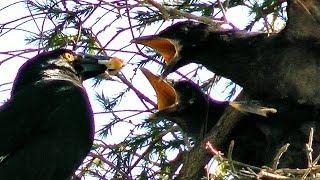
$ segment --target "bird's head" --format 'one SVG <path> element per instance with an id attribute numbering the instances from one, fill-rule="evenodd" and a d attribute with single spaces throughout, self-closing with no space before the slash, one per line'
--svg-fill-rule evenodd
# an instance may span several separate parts
<path id="1" fill-rule="evenodd" d="M 82 81 L 96 76 L 101 74 L 108 73 L 112 75 L 116 74 L 123 66 L 123 61 L 117 58 L 106 56 L 96 56 L 84 54 L 77 54 L 71 50 L 63 49 L 57 49 L 55 50 L 41 53 L 27 61 L 25 64 L 23 64 L 19 70 L 13 86 L 13 92 L 18 89 L 26 85 L 32 84 L 42 80 L 67 80 L 72 81 L 80 85 Z"/>
<path id="2" fill-rule="evenodd" d="M 158 111 L 152 114 L 149 120 L 166 119 L 175 123 L 178 124 L 182 131 L 196 139 L 200 138 L 207 129 L 204 125 L 207 120 L 207 114 L 209 110 L 217 110 L 211 108 L 211 103 L 205 93 L 203 93 L 199 87 L 195 84 L 189 81 L 179 81 L 172 84 L 166 81 L 160 77 L 153 74 L 146 69 L 141 68 L 142 71 L 149 81 L 153 87 L 156 93 L 158 107 Z M 207 126 L 211 128 L 216 122 L 215 119 L 210 119 L 210 124 Z M 221 117 L 218 114 L 217 117 Z M 220 105 L 215 105 L 218 107 Z M 223 104 L 223 109 L 225 106 Z"/>
<path id="3" fill-rule="evenodd" d="M 158 111 L 154 114 L 152 118 L 173 116 L 181 116 L 181 117 L 185 114 L 191 113 L 195 113 L 197 108 L 203 108 L 208 105 L 208 97 L 201 90 L 197 85 L 189 81 L 179 81 L 172 83 L 167 82 L 159 76 L 155 75 L 145 68 L 141 68 L 141 70 L 148 80 L 154 89 L 156 93 L 157 99 Z M 196 115 L 201 116 L 201 113 L 204 112 L 204 109 L 200 109 L 199 114 L 193 114 Z"/>
<path id="4" fill-rule="evenodd" d="M 162 74 L 163 79 L 172 72 L 185 65 L 196 61 L 196 51 L 202 46 L 202 42 L 206 40 L 209 32 L 212 30 L 208 25 L 191 21 L 185 21 L 183 22 L 179 22 L 165 29 L 156 35 L 145 36 L 136 38 L 130 42 L 140 44 L 150 47 L 159 53 L 164 59 L 166 65 Z"/>

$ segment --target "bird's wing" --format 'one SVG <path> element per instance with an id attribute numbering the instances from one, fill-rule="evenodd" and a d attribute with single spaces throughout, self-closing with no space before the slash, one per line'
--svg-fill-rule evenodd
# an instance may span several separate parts
<path id="1" fill-rule="evenodd" d="M 29 131 L 33 130 L 33 134 L 38 133 L 38 135 L 34 135 L 21 149 L 16 149 L 13 156 L 9 156 L 0 166 L 0 179 L 9 179 L 13 177 L 17 179 L 64 179 L 69 176 L 81 163 L 89 151 L 93 141 L 92 112 L 87 100 L 86 96 L 79 88 L 72 92 L 67 97 L 61 98 L 56 98 L 58 103 L 56 106 L 47 106 L 50 110 L 41 120 L 38 126 L 36 124 L 38 120 L 32 123 L 31 119 L 22 119 L 26 111 L 33 111 L 32 107 L 25 109 L 27 105 L 33 105 L 40 109 L 39 105 L 45 106 L 45 100 L 31 102 L 32 104 L 27 103 L 24 96 L 20 97 L 15 97 L 13 103 L 6 105 L 0 114 L 0 120 L 6 122 L 6 128 L 13 129 L 14 131 L 4 129 L 0 126 L 0 148 L 1 152 L 10 150 L 14 147 L 14 143 L 24 141 L 23 132 Z M 16 174 L 16 169 L 20 169 L 20 173 Z M 17 116 L 17 109 L 22 112 Z M 16 111 L 16 116 L 11 113 Z M 49 104 L 54 104 L 54 102 L 47 102 Z M 11 122 L 16 120 L 18 123 Z M 29 92 L 28 95 L 33 94 Z"/>
<path id="2" fill-rule="evenodd" d="M 285 29 L 286 33 L 289 37 L 290 38 L 295 38 L 299 39 L 301 38 L 312 37 L 319 38 L 320 36 L 320 1 L 318 0 L 291 0 L 286 2 L 288 2 L 287 13 L 288 11 L 288 19 L 287 24 Z"/>
<path id="3" fill-rule="evenodd" d="M 16 94 L 7 102 L 2 106 L 0 108 L 0 156 L 5 155 L 10 152 L 19 147 L 23 142 L 27 140 L 27 135 L 36 127 L 39 122 L 39 113 L 41 113 L 41 109 L 46 109 L 46 103 L 43 96 L 42 98 L 36 87 L 34 88 L 30 87 L 24 89 Z"/>

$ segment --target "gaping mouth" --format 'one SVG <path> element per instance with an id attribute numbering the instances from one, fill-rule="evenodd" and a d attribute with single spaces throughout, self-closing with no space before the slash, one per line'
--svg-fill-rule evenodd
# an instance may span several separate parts
<path id="1" fill-rule="evenodd" d="M 179 111 L 179 98 L 177 93 L 173 86 L 160 77 L 153 74 L 148 70 L 144 68 L 141 68 L 141 70 L 155 90 L 157 98 L 158 112 L 154 113 L 151 118 L 155 118 L 160 116 L 174 112 Z M 277 110 L 274 108 L 261 106 L 261 105 L 247 101 L 235 101 L 233 102 L 229 102 L 228 104 L 235 109 L 241 112 L 245 113 L 249 113 L 256 114 L 261 116 L 268 117 L 268 115 L 277 113 Z"/>
<path id="2" fill-rule="evenodd" d="M 157 99 L 158 110 L 160 111 L 168 108 L 177 104 L 178 102 L 177 95 L 175 90 L 169 83 L 162 79 L 158 76 L 155 75 L 148 70 L 144 68 L 141 68 L 141 70 L 148 80 L 154 89 L 156 93 Z"/>
<path id="3" fill-rule="evenodd" d="M 155 35 L 151 35 L 153 36 L 147 36 L 136 38 L 131 41 L 131 43 L 135 43 L 144 45 L 149 47 L 153 49 L 159 53 L 164 59 L 166 66 L 163 73 L 162 72 L 161 78 L 163 79 L 173 70 L 179 59 L 179 54 L 181 47 L 178 42 L 175 41 L 167 38 L 162 38 Z"/>
<path id="4" fill-rule="evenodd" d="M 177 54 L 177 50 L 176 47 L 177 43 L 171 40 L 166 38 L 162 38 L 155 36 L 145 36 L 143 37 L 136 38 L 132 40 L 131 39 L 131 43 L 135 43 L 144 45 L 149 47 L 157 51 L 164 59 L 166 64 L 168 65 L 174 59 Z"/>
<path id="5" fill-rule="evenodd" d="M 262 106 L 253 102 L 247 101 L 233 101 L 235 102 L 230 102 L 229 105 L 233 107 L 235 109 L 241 112 L 245 113 L 249 113 L 256 114 L 261 116 L 268 117 L 268 115 L 274 114 L 277 113 L 277 109 L 270 107 L 268 107 Z"/>

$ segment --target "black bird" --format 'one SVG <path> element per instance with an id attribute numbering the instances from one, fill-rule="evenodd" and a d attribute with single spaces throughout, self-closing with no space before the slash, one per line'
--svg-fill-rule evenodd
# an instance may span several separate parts
<path id="1" fill-rule="evenodd" d="M 162 75 L 164 77 L 180 67 L 192 62 L 202 64 L 207 68 L 217 74 L 230 79 L 244 88 L 246 92 L 251 98 L 261 100 L 270 100 L 287 99 L 298 104 L 316 105 L 320 105 L 320 95 L 319 91 L 320 83 L 320 65 L 319 60 L 320 56 L 319 51 L 320 47 L 318 38 L 310 37 L 295 39 L 287 35 L 287 29 L 275 35 L 261 34 L 247 34 L 242 32 L 232 31 L 217 31 L 208 25 L 191 21 L 187 21 L 174 24 L 156 35 L 141 37 L 132 40 L 132 42 L 148 46 L 159 52 L 163 57 L 166 63 L 165 69 Z"/>
<path id="2" fill-rule="evenodd" d="M 84 80 L 104 73 L 109 70 L 114 70 L 111 66 L 118 63 L 119 59 L 113 59 L 107 56 L 93 56 L 76 54 L 70 50 L 64 49 L 59 49 L 42 53 L 25 62 L 19 70 L 17 76 L 14 81 L 10 99 L 4 105 L 0 107 L 0 156 L 7 156 L 0 164 L 0 179 L 11 180 L 19 180 L 23 179 L 36 180 L 62 180 L 70 178 L 73 172 L 78 168 L 89 151 L 93 142 L 94 130 L 93 113 L 85 90 L 81 83 Z"/>
<path id="3" fill-rule="evenodd" d="M 271 165 L 273 159 L 280 148 L 287 143 L 291 144 L 288 151 L 284 155 L 280 162 L 279 167 L 303 168 L 307 167 L 307 162 L 305 150 L 305 145 L 308 141 L 310 127 L 315 128 L 317 133 L 318 121 L 315 120 L 316 116 L 313 112 L 313 107 L 299 105 L 299 106 L 289 104 L 289 102 L 280 102 L 272 104 L 278 108 L 276 115 L 272 113 L 265 117 L 254 114 L 245 114 L 236 125 L 234 129 L 230 130 L 229 137 L 225 138 L 225 141 L 220 148 L 223 152 L 227 152 L 231 140 L 235 140 L 235 146 L 233 152 L 233 159 L 256 166 Z M 156 76 L 146 69 L 141 69 L 154 88 L 156 92 L 158 100 L 158 111 L 151 116 L 151 119 L 164 118 L 179 125 L 183 132 L 192 137 L 196 142 L 201 140 L 205 134 L 209 132 L 212 127 L 214 127 L 230 103 L 226 102 L 215 101 L 204 93 L 201 90 L 196 84 L 188 81 L 179 81 L 174 83 L 173 86 Z M 313 147 L 316 156 L 320 149 L 320 136 L 315 136 Z"/>
<path id="4" fill-rule="evenodd" d="M 197 87 L 193 84 L 187 81 L 183 81 L 174 83 L 174 86 L 170 85 L 169 83 L 157 76 L 153 74 L 148 70 L 142 67 L 141 70 L 155 90 L 157 98 L 158 111 L 155 116 L 160 116 L 164 117 L 169 116 L 176 123 L 186 132 L 193 137 L 198 140 L 202 138 L 207 131 L 211 129 L 207 127 L 212 127 L 217 123 L 212 121 L 203 123 L 199 123 L 198 121 L 192 121 L 194 119 L 198 119 L 200 117 L 204 119 L 207 119 L 209 115 L 215 117 L 221 117 L 226 107 L 230 106 L 234 108 L 239 111 L 246 113 L 250 113 L 266 117 L 270 114 L 278 112 L 274 109 L 248 103 L 223 101 L 217 101 L 210 98 L 206 95 Z M 189 119 L 193 119 L 185 122 L 185 119 Z M 194 114 L 189 112 L 194 112 L 198 112 Z"/>

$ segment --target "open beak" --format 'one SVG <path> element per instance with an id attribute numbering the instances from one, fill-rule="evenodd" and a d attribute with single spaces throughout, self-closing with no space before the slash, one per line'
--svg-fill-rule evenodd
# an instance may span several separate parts
<path id="1" fill-rule="evenodd" d="M 152 35 L 150 36 L 145 36 L 136 38 L 132 40 L 131 39 L 131 43 L 141 44 L 149 47 L 153 49 L 159 53 L 164 59 L 166 65 L 163 72 L 161 76 L 162 79 L 165 79 L 166 76 L 177 69 L 175 69 L 177 63 L 179 59 L 179 53 L 181 48 L 180 44 L 176 41 L 171 39 L 165 38 L 160 37 L 156 35 Z"/>
<path id="2" fill-rule="evenodd" d="M 157 99 L 158 111 L 151 116 L 150 119 L 156 119 L 160 117 L 170 116 L 170 114 L 176 114 L 176 112 L 180 111 L 182 107 L 179 104 L 178 99 L 178 95 L 176 91 L 171 84 L 170 84 L 160 77 L 155 75 L 148 70 L 144 68 L 141 68 L 141 70 L 148 80 L 154 89 L 156 93 Z M 261 116 L 268 117 L 268 115 L 277 113 L 277 110 L 274 108 L 261 106 L 255 102 L 247 101 L 235 101 L 227 103 L 229 104 L 229 105 L 238 111 L 242 112 L 243 113 L 249 113 L 256 114 Z"/>
<path id="3" fill-rule="evenodd" d="M 230 102 L 229 105 L 239 111 L 245 113 L 249 113 L 256 114 L 261 116 L 268 117 L 268 115 L 277 113 L 277 109 L 269 107 L 261 106 L 258 104 L 248 101 L 233 101 L 235 102 Z"/>
<path id="4" fill-rule="evenodd" d="M 154 89 L 156 93 L 157 99 L 158 110 L 161 111 L 166 109 L 177 104 L 177 97 L 175 89 L 168 83 L 165 80 L 161 79 L 160 78 L 160 77 L 155 75 L 148 70 L 144 68 L 141 68 L 141 70 L 148 80 Z"/>
<path id="5" fill-rule="evenodd" d="M 121 70 L 124 65 L 123 60 L 120 59 L 116 57 L 105 56 L 95 55 L 82 54 L 78 54 L 76 60 L 74 61 L 74 65 L 76 69 L 83 79 L 87 79 L 103 74 L 115 75 Z"/>

